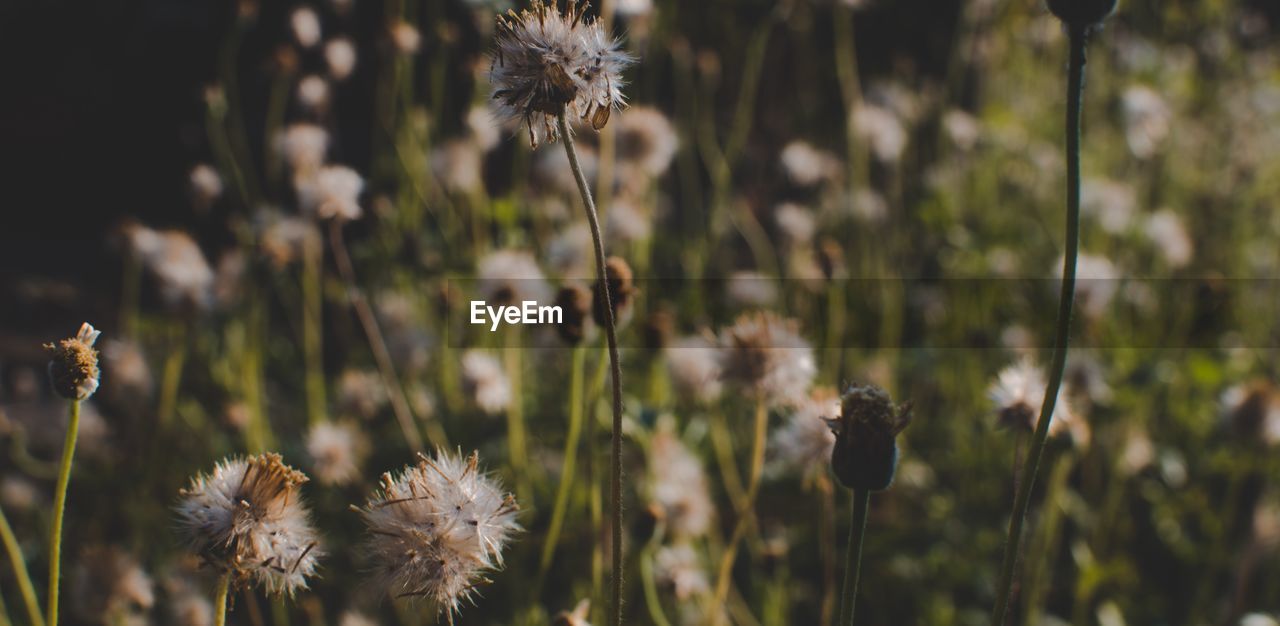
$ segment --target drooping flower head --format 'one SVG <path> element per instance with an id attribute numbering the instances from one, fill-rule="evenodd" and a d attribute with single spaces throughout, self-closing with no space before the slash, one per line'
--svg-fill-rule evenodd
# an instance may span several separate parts
<path id="1" fill-rule="evenodd" d="M 377 573 L 393 597 L 426 597 L 451 616 L 458 613 L 462 602 L 469 599 L 486 571 L 500 568 L 503 564 L 502 551 L 519 527 L 515 519 L 519 508 L 512 494 L 502 492 L 500 484 L 479 469 L 477 453 L 465 458 L 438 449 L 433 458 L 420 454 L 419 462 L 397 474 L 383 474 L 381 487 L 360 511 L 370 532 L 368 547 Z"/>
<path id="2" fill-rule="evenodd" d="M 553 141 L 558 137 L 556 118 L 560 115 L 587 120 L 597 131 L 605 126 L 613 110 L 624 105 L 621 72 L 632 60 L 605 31 L 601 23 L 586 17 L 588 3 L 569 0 L 562 12 L 555 1 L 533 0 L 531 7 L 518 13 L 511 11 L 497 17 L 495 51 L 489 75 L 499 118 L 527 125 L 531 146 Z"/>
<path id="3" fill-rule="evenodd" d="M 318 564 L 318 536 L 310 521 L 310 514 L 299 493 L 299 487 L 308 480 L 305 474 L 284 464 L 278 453 L 264 453 L 257 456 L 227 460 L 217 465 L 212 473 L 199 475 L 182 491 L 177 509 L 182 531 L 192 551 L 218 570 L 232 574 L 238 584 L 260 584 L 270 593 L 292 595 L 297 589 L 306 589 L 306 579 L 314 574 Z"/>

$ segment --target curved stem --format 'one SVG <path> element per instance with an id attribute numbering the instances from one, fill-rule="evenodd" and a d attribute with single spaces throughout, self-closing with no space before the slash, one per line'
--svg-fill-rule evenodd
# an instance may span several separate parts
<path id="1" fill-rule="evenodd" d="M 0 538 L 10 558 L 12 569 L 32 626 L 44 626 L 45 622 L 35 593 L 33 584 L 18 542 L 2 510 L 0 510 Z"/>
<path id="2" fill-rule="evenodd" d="M 50 541 L 50 554 L 47 620 L 48 626 L 56 626 L 58 622 L 58 598 L 59 592 L 61 539 L 66 500 L 80 418 L 80 401 L 73 399 L 70 403 L 70 417 L 67 428 L 53 505 L 53 514 Z"/>
<path id="3" fill-rule="evenodd" d="M 230 573 L 225 573 L 219 579 L 214 602 L 215 619 L 214 626 L 225 626 L 226 622 L 226 617 L 227 603 L 230 585 Z"/>
<path id="4" fill-rule="evenodd" d="M 569 431 L 566 438 L 563 467 L 550 524 L 541 557 L 539 580 L 544 577 L 552 562 L 557 544 L 575 477 L 577 453 L 581 436 L 583 417 L 583 395 L 585 360 L 585 347 L 575 346 L 572 350 L 572 365 L 570 383 Z"/>
<path id="5" fill-rule="evenodd" d="M 1040 460 L 1045 447 L 1050 419 L 1054 411 L 1065 368 L 1075 286 L 1077 260 L 1079 248 L 1080 160 L 1080 116 L 1086 58 L 1085 53 L 1087 31 L 1083 27 L 1071 26 L 1069 30 L 1070 59 L 1068 73 L 1068 95 L 1066 122 L 1067 189 L 1066 246 L 1052 365 L 1042 406 L 1015 497 L 992 618 L 992 626 L 1003 626 L 1008 611 L 1014 575 L 1020 549 L 1022 531 Z"/>
<path id="6" fill-rule="evenodd" d="M 843 626 L 852 626 L 855 617 L 856 597 L 860 579 L 860 567 L 869 507 L 870 491 L 865 489 L 854 489 L 853 493 L 852 516 L 846 554 L 846 559 L 841 601 L 839 624 Z"/>
<path id="7" fill-rule="evenodd" d="M 621 451 L 622 409 L 621 376 L 612 298 L 610 294 L 605 265 L 604 249 L 598 215 L 586 180 L 581 168 L 566 118 L 563 112 L 557 116 L 559 131 L 585 208 L 593 239 L 597 274 L 604 300 L 605 326 L 612 377 L 611 491 L 611 546 L 612 554 L 611 607 L 612 611 L 610 623 L 618 626 L 622 625 L 622 524 L 621 501 Z"/>
<path id="8" fill-rule="evenodd" d="M 760 479 L 763 468 L 767 429 L 768 412 L 763 400 L 757 398 L 754 422 L 754 431 L 750 471 L 746 493 L 738 508 L 738 518 L 730 538 L 721 557 L 718 569 L 713 606 L 713 623 L 720 623 L 724 614 L 717 608 L 725 605 L 731 584 L 733 566 L 737 555 L 737 546 L 745 536 L 753 517 L 753 508 L 759 489 Z"/>

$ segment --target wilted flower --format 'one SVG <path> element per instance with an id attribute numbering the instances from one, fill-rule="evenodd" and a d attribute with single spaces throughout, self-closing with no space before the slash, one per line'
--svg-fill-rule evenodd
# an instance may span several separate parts
<path id="1" fill-rule="evenodd" d="M 318 563 L 318 537 L 310 521 L 310 516 L 298 488 L 308 480 L 303 473 L 284 464 L 279 454 L 266 453 L 257 456 L 226 460 L 218 464 L 212 473 L 199 475 L 183 490 L 177 508 L 183 534 L 193 552 L 219 571 L 231 575 L 238 584 L 246 584 L 252 580 L 271 593 L 292 595 L 297 589 L 306 589 L 306 579 L 314 574 Z"/>
<path id="2" fill-rule="evenodd" d="M 432 600 L 440 611 L 459 612 L 461 603 L 470 598 L 485 572 L 503 566 L 502 551 L 519 527 L 516 521 L 518 506 L 513 496 L 503 493 L 500 484 L 479 470 L 477 453 L 465 458 L 438 450 L 433 458 L 421 454 L 417 465 L 406 467 L 399 475 L 383 474 L 380 488 L 361 511 L 370 532 L 369 549 L 375 570 L 390 593 L 396 597 L 425 597 Z"/>
<path id="3" fill-rule="evenodd" d="M 717 400 L 722 392 L 722 368 L 719 349 L 713 341 L 698 335 L 677 339 L 663 351 L 670 375 L 677 389 L 684 395 L 704 404 L 709 404 Z"/>
<path id="4" fill-rule="evenodd" d="M 897 437 L 911 421 L 910 403 L 895 405 L 884 390 L 874 386 L 851 386 L 842 394 L 840 415 L 827 421 L 836 437 L 832 450 L 831 462 L 832 472 L 842 485 L 850 489 L 876 491 L 887 489 L 891 484 L 897 467 L 898 455 Z"/>
<path id="5" fill-rule="evenodd" d="M 1047 389 L 1047 385 L 1042 370 L 1027 357 L 1003 369 L 988 390 L 988 396 L 998 412 L 1000 425 L 1030 432 L 1034 431 Z M 1077 445 L 1088 445 L 1090 432 L 1087 422 L 1082 417 L 1075 415 L 1060 388 L 1054 410 L 1049 422 L 1049 435 L 1054 436 L 1068 432 Z"/>
<path id="6" fill-rule="evenodd" d="M 314 110 L 323 110 L 329 103 L 329 86 L 326 80 L 318 75 L 312 74 L 303 77 L 299 82 L 297 88 L 297 100 L 305 109 Z"/>
<path id="7" fill-rule="evenodd" d="M 790 412 L 784 425 L 772 432 L 767 450 L 769 459 L 766 469 L 768 473 L 775 475 L 785 472 L 797 472 L 808 478 L 829 460 L 836 438 L 829 425 L 828 420 L 838 420 L 841 414 L 840 396 L 831 388 L 816 388 Z"/>
<path id="8" fill-rule="evenodd" d="M 207 208 L 223 194 L 223 182 L 216 169 L 205 163 L 199 163 L 192 168 L 189 174 L 189 184 L 197 209 L 203 210 Z"/>
<path id="9" fill-rule="evenodd" d="M 290 24 L 295 38 L 301 47 L 310 48 L 319 43 L 321 36 L 321 26 L 319 18 L 315 11 L 309 7 L 303 6 L 294 10 L 290 17 Z"/>
<path id="10" fill-rule="evenodd" d="M 552 294 L 544 276 L 535 259 L 530 253 L 520 250 L 505 249 L 493 252 L 480 259 L 477 265 L 478 292 L 487 302 L 495 304 L 518 304 L 523 301 L 546 302 Z"/>
<path id="11" fill-rule="evenodd" d="M 306 449 L 313 462 L 313 473 L 321 483 L 331 485 L 349 484 L 359 477 L 361 464 L 368 451 L 368 442 L 360 431 L 349 423 L 322 422 L 311 427 L 306 437 Z"/>
<path id="12" fill-rule="evenodd" d="M 656 581 L 661 586 L 672 589 L 677 600 L 683 602 L 708 593 L 710 589 L 709 581 L 696 552 L 688 542 L 682 542 L 675 545 L 661 547 L 654 553 L 654 573 Z"/>
<path id="13" fill-rule="evenodd" d="M 590 599 L 583 598 L 575 607 L 572 611 L 563 611 L 557 615 L 552 622 L 552 626 L 591 626 L 589 621 L 590 609 Z"/>
<path id="14" fill-rule="evenodd" d="M 114 547 L 91 546 L 85 549 L 70 578 L 72 606 L 78 617 L 97 623 L 111 624 L 123 622 L 131 617 L 138 616 L 150 609 L 155 603 L 154 585 L 151 578 L 132 555 Z"/>
<path id="15" fill-rule="evenodd" d="M 201 249 L 188 234 L 178 231 L 156 231 L 138 224 L 130 224 L 125 230 L 132 252 L 156 281 L 162 298 L 168 306 L 181 309 L 190 307 L 201 310 L 210 304 L 214 273 Z"/>
<path id="16" fill-rule="evenodd" d="M 1154 243 L 1168 265 L 1172 268 L 1182 268 L 1189 264 L 1194 254 L 1194 245 L 1182 221 L 1178 215 L 1169 209 L 1161 209 L 1150 215 L 1147 219 L 1143 229 L 1144 234 Z"/>
<path id="17" fill-rule="evenodd" d="M 100 372 L 98 364 L 98 351 L 93 347 L 101 332 L 96 330 L 89 323 L 83 323 L 75 337 L 61 340 L 57 344 L 49 343 L 44 346 L 52 354 L 48 367 L 50 378 L 54 391 L 64 398 L 75 400 L 85 400 L 93 394 L 99 386 Z"/>
<path id="18" fill-rule="evenodd" d="M 620 115 L 616 141 L 618 161 L 622 164 L 631 166 L 651 177 L 658 177 L 669 168 L 678 148 L 679 141 L 673 126 L 666 116 L 656 109 L 644 105 L 627 109 Z"/>
<path id="19" fill-rule="evenodd" d="M 895 164 L 900 160 L 908 141 L 907 133 L 899 119 L 891 110 L 870 104 L 863 104 L 856 107 L 851 114 L 854 131 L 859 139 L 869 145 L 873 156 L 879 161 L 886 164 Z"/>
<path id="20" fill-rule="evenodd" d="M 783 171 L 792 183 L 800 187 L 810 187 L 823 182 L 828 182 L 839 175 L 841 166 L 839 160 L 830 152 L 817 149 L 807 142 L 796 140 L 787 144 L 781 152 L 779 158 Z"/>
<path id="21" fill-rule="evenodd" d="M 782 320 L 771 312 L 745 314 L 739 317 L 732 326 L 722 330 L 719 342 L 721 348 L 720 365 L 724 380 L 734 383 L 753 394 L 770 406 L 791 405 L 803 399 L 816 373 L 816 366 L 811 346 L 798 332 L 798 324 L 793 320 Z"/>
<path id="22" fill-rule="evenodd" d="M 670 418 L 662 421 L 651 439 L 647 463 L 648 469 L 648 492 L 653 501 L 659 508 L 668 529 L 677 537 L 692 538 L 704 535 L 711 524 L 714 514 L 714 507 L 709 496 L 706 479 L 701 462 L 672 431 L 673 425 Z"/>
<path id="23" fill-rule="evenodd" d="M 421 36 L 417 28 L 405 21 L 399 20 L 392 24 L 389 31 L 392 42 L 397 52 L 403 55 L 411 55 L 415 53 L 419 50 L 421 43 Z"/>
<path id="24" fill-rule="evenodd" d="M 327 42 L 324 49 L 324 54 L 330 77 L 337 81 L 343 81 L 351 75 L 355 67 L 357 59 L 356 49 L 350 39 L 340 36 Z"/>
<path id="25" fill-rule="evenodd" d="M 1122 97 L 1122 105 L 1127 143 L 1132 153 L 1139 158 L 1150 158 L 1168 135 L 1171 124 L 1172 113 L 1162 97 L 1154 90 L 1145 86 L 1138 85 L 1127 88 Z"/>
<path id="26" fill-rule="evenodd" d="M 337 219 L 342 220 L 356 220 L 363 214 L 358 199 L 364 187 L 363 178 L 353 169 L 343 166 L 325 166 L 313 175 L 295 176 L 295 187 L 301 209 L 321 220 Z"/>
<path id="27" fill-rule="evenodd" d="M 462 379 L 464 388 L 479 408 L 487 414 L 498 414 L 508 409 L 514 399 L 510 382 L 497 359 L 486 353 L 475 350 L 470 350 L 462 355 Z"/>
<path id="28" fill-rule="evenodd" d="M 632 60 L 605 31 L 601 23 L 585 18 L 587 3 L 569 0 L 563 13 L 556 5 L 534 0 L 529 9 L 498 16 L 495 51 L 490 72 L 494 100 L 498 103 L 498 117 L 527 125 L 531 146 L 558 138 L 556 116 L 586 120 L 597 130 L 603 128 L 614 109 L 624 105 L 621 72 Z"/>
<path id="29" fill-rule="evenodd" d="M 280 135 L 277 141 L 281 153 L 285 161 L 295 172 L 308 174 L 316 170 L 323 164 L 329 141 L 329 134 L 322 128 L 313 124 L 303 123 L 296 123 L 288 126 Z"/>

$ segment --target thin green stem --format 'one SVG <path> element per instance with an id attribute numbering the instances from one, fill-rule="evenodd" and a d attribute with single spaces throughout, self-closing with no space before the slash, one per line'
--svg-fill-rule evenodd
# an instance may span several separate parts
<path id="1" fill-rule="evenodd" d="M 541 556 L 539 580 L 544 577 L 552 562 L 575 478 L 576 460 L 582 429 L 584 400 L 583 395 L 586 348 L 576 345 L 572 351 L 572 361 L 570 381 L 569 408 L 569 428 L 565 444 L 563 467 L 550 525 Z"/>
<path id="2" fill-rule="evenodd" d="M 506 329 L 507 345 L 503 351 L 503 358 L 512 393 L 512 400 L 506 412 L 509 454 L 511 465 L 516 476 L 517 492 L 520 499 L 527 503 L 531 502 L 533 495 L 533 481 L 530 475 L 531 469 L 529 465 L 525 418 L 523 409 L 522 376 L 523 361 L 521 357 L 523 352 L 518 348 L 520 339 L 519 327 L 512 325 Z"/>
<path id="3" fill-rule="evenodd" d="M 845 569 L 841 600 L 839 624 L 843 626 L 852 626 L 855 617 L 856 597 L 860 579 L 860 568 L 870 500 L 870 491 L 865 489 L 854 489 L 853 494 L 851 526 L 847 545 Z"/>
<path id="4" fill-rule="evenodd" d="M 1066 245 L 1053 357 L 1047 387 L 1034 434 L 1015 497 L 1006 543 L 992 619 L 992 626 L 1003 626 L 1008 612 L 1014 575 L 1019 555 L 1023 527 L 1038 468 L 1047 438 L 1050 419 L 1054 411 L 1065 368 L 1074 295 L 1079 244 L 1080 179 L 1080 133 L 1081 105 L 1086 57 L 1087 29 L 1072 25 L 1069 30 L 1070 59 L 1068 73 L 1066 128 L 1067 189 Z"/>
<path id="5" fill-rule="evenodd" d="M 582 197 L 593 239 L 597 274 L 604 303 L 605 326 L 612 377 L 611 489 L 611 555 L 612 559 L 611 604 L 612 613 L 610 623 L 616 626 L 622 625 L 622 546 L 621 467 L 622 406 L 621 373 L 618 351 L 612 298 L 610 294 L 605 265 L 604 249 L 598 215 L 589 187 L 579 162 L 565 114 L 557 115 L 558 126 L 579 191 Z"/>
<path id="6" fill-rule="evenodd" d="M 754 420 L 754 431 L 750 469 L 746 494 L 738 507 L 738 517 L 730 538 L 721 556 L 717 575 L 712 616 L 713 623 L 721 623 L 724 614 L 717 607 L 723 607 L 728 598 L 731 583 L 733 566 L 736 559 L 738 544 L 742 541 L 751 525 L 754 504 L 757 496 L 764 463 L 764 456 L 767 433 L 767 425 L 768 411 L 762 399 L 757 398 Z"/>
<path id="7" fill-rule="evenodd" d="M 59 593 L 61 540 L 67 493 L 80 420 L 80 400 L 71 400 L 70 405 L 70 413 L 53 504 L 53 515 L 50 538 L 50 554 L 48 600 L 48 607 L 46 611 L 48 626 L 58 626 L 58 597 Z"/>
<path id="8" fill-rule="evenodd" d="M 10 525 L 2 510 L 0 510 L 0 539 L 8 553 L 15 578 L 32 626 L 44 626 L 45 622 L 34 589 L 32 581 L 19 545 Z"/>
<path id="9" fill-rule="evenodd" d="M 215 619 L 214 626 L 225 626 L 226 622 L 227 603 L 228 599 L 230 584 L 230 573 L 225 573 L 219 579 L 214 602 Z"/>
<path id="10" fill-rule="evenodd" d="M 317 237 L 304 242 L 302 275 L 303 313 L 303 349 L 305 357 L 305 385 L 306 403 L 309 420 L 312 426 L 326 421 L 327 396 L 325 386 L 323 364 L 323 294 L 322 277 L 323 251 Z"/>

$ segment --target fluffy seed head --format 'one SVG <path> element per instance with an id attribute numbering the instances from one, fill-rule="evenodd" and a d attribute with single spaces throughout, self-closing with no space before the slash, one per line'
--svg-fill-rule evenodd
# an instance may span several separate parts
<path id="1" fill-rule="evenodd" d="M 94 623 L 132 623 L 129 619 L 138 617 L 155 604 L 154 584 L 151 578 L 133 556 L 116 547 L 91 546 L 85 549 L 70 578 L 72 607 L 77 616 Z"/>
<path id="2" fill-rule="evenodd" d="M 484 352 L 472 350 L 465 353 L 462 358 L 462 371 L 463 387 L 481 410 L 490 415 L 500 414 L 508 408 L 513 400 L 510 381 L 496 358 Z"/>
<path id="3" fill-rule="evenodd" d="M 238 584 L 260 584 L 270 593 L 292 595 L 297 589 L 306 589 L 306 579 L 315 573 L 319 557 L 317 533 L 311 525 L 309 512 L 301 498 L 298 487 L 309 480 L 303 473 L 284 464 L 279 454 L 266 453 L 251 457 L 226 460 L 218 464 L 212 473 L 198 475 L 180 494 L 181 498 L 176 508 L 182 532 L 192 551 L 218 570 L 232 574 Z"/>
<path id="4" fill-rule="evenodd" d="M 553 141 L 558 137 L 556 117 L 562 114 L 588 121 L 596 131 L 605 126 L 613 110 L 623 106 L 621 71 L 633 61 L 606 32 L 600 22 L 586 18 L 587 2 L 568 0 L 563 11 L 553 2 L 533 1 L 529 9 L 497 16 L 495 49 L 489 76 L 499 117 L 505 121 L 524 123 L 527 127 L 531 146 Z"/>
<path id="5" fill-rule="evenodd" d="M 353 169 L 343 166 L 326 166 L 321 168 L 313 175 L 302 175 L 295 178 L 295 187 L 301 208 L 321 220 L 335 219 L 346 220 L 357 220 L 362 214 L 358 198 L 364 187 L 363 178 Z"/>
<path id="6" fill-rule="evenodd" d="M 1028 431 L 1034 430 L 1047 389 L 1043 371 L 1028 359 L 1023 359 L 1001 371 L 989 389 L 988 396 L 998 411 L 999 421 L 1002 426 L 1024 429 Z M 1050 419 L 1049 436 L 1069 433 L 1077 444 L 1087 444 L 1090 434 L 1087 423 L 1080 417 L 1075 415 L 1060 388 L 1053 415 Z"/>
<path id="7" fill-rule="evenodd" d="M 769 312 L 745 314 L 739 317 L 734 325 L 722 331 L 720 339 L 720 364 L 724 379 L 760 396 L 770 406 L 790 405 L 803 399 L 816 373 L 816 366 L 810 344 L 799 334 L 795 320 L 784 320 Z"/>
<path id="8" fill-rule="evenodd" d="M 349 423 L 320 422 L 311 428 L 306 439 L 307 452 L 314 462 L 313 471 L 318 480 L 323 484 L 336 485 L 348 484 L 359 477 L 361 463 L 368 450 L 368 443 L 361 432 Z"/>
<path id="9" fill-rule="evenodd" d="M 357 57 L 356 49 L 350 39 L 343 37 L 330 40 L 325 44 L 324 53 L 330 76 L 337 81 L 342 81 L 349 77 L 355 68 Z"/>
<path id="10" fill-rule="evenodd" d="M 98 351 L 93 347 L 101 332 L 96 330 L 88 323 L 83 323 L 75 337 L 61 340 L 56 344 L 46 344 L 45 347 L 51 354 L 48 370 L 54 391 L 64 398 L 75 400 L 85 400 L 93 394 L 99 386 L 100 372 L 98 364 Z"/>
<path id="11" fill-rule="evenodd" d="M 722 373 L 722 366 L 719 349 L 713 341 L 701 336 L 692 336 L 677 339 L 663 351 L 671 379 L 682 395 L 703 404 L 711 404 L 719 398 L 723 390 Z"/>
<path id="12" fill-rule="evenodd" d="M 424 597 L 434 602 L 440 611 L 458 614 L 462 602 L 471 599 L 477 584 L 484 581 L 484 572 L 503 566 L 502 550 L 520 528 L 516 521 L 519 507 L 511 494 L 503 492 L 500 484 L 479 470 L 477 453 L 465 458 L 439 449 L 432 458 L 421 454 L 418 464 L 407 467 L 397 475 L 383 474 L 380 488 L 360 511 L 370 533 L 368 547 L 375 570 L 390 594 L 395 597 Z"/>
<path id="13" fill-rule="evenodd" d="M 836 439 L 827 420 L 838 420 L 841 413 L 840 398 L 836 391 L 830 388 L 815 388 L 808 397 L 791 412 L 783 426 L 773 432 L 768 445 L 769 460 L 766 469 L 768 473 L 775 475 L 794 472 L 807 479 L 814 475 L 830 456 Z"/>

